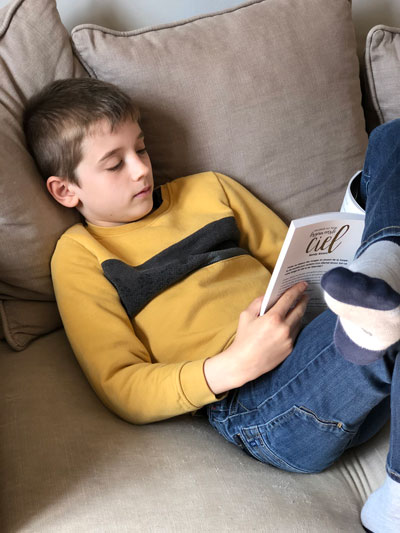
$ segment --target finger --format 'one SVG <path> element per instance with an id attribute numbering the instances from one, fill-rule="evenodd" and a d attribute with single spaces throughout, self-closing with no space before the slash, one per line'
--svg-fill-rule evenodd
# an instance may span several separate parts
<path id="1" fill-rule="evenodd" d="M 299 299 L 293 308 L 287 313 L 285 320 L 286 323 L 291 329 L 297 325 L 301 325 L 301 320 L 306 310 L 309 299 L 308 294 L 303 294 Z"/>
<path id="2" fill-rule="evenodd" d="M 293 343 L 296 341 L 298 335 L 299 335 L 301 328 L 302 330 L 302 324 L 300 320 L 293 328 L 293 329 L 291 332 L 291 336 Z"/>
<path id="3" fill-rule="evenodd" d="M 261 297 L 258 297 L 250 303 L 246 310 L 246 314 L 249 316 L 253 317 L 257 317 L 259 314 L 261 307 L 262 302 L 263 300 L 263 296 L 259 296 Z"/>
<path id="4" fill-rule="evenodd" d="M 299 282 L 286 291 L 278 300 L 272 308 L 276 312 L 277 312 L 283 317 L 285 317 L 291 309 L 297 300 L 299 300 L 307 287 L 307 282 Z"/>

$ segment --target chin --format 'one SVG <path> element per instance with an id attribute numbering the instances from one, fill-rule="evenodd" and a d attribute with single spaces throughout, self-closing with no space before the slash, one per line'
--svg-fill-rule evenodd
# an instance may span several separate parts
<path id="1" fill-rule="evenodd" d="M 145 211 L 145 214 L 142 216 L 145 216 L 151 213 L 153 209 L 153 201 L 151 201 L 150 205 L 148 207 Z"/>
<path id="2" fill-rule="evenodd" d="M 137 221 L 142 219 L 151 213 L 153 207 L 153 203 L 152 205 L 147 208 L 148 209 L 143 209 L 141 212 L 137 213 L 134 214 L 131 220 L 133 223 L 133 221 Z"/>

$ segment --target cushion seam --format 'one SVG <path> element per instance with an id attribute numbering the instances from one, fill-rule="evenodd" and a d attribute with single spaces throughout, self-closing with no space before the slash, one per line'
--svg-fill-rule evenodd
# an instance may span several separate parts
<path id="1" fill-rule="evenodd" d="M 14 333 L 11 328 L 8 320 L 7 319 L 7 315 L 5 311 L 4 305 L 4 301 L 0 299 L 0 315 L 2 322 L 4 335 L 5 339 L 12 348 L 17 351 L 22 351 L 26 345 L 24 344 L 20 344 L 14 337 Z"/>
<path id="2" fill-rule="evenodd" d="M 10 5 L 5 17 L 0 27 L 0 38 L 2 38 L 8 29 L 9 26 L 14 16 L 18 10 L 20 6 L 24 3 L 25 0 L 20 0 Z"/>
<path id="3" fill-rule="evenodd" d="M 149 33 L 170 29 L 172 29 L 190 24 L 203 19 L 213 18 L 244 9 L 268 1 L 266 0 L 253 0 L 253 1 L 225 10 L 214 13 L 210 13 L 193 17 L 180 21 L 153 26 L 129 31 L 119 31 L 93 24 L 85 24 L 79 25 L 72 29 L 71 36 L 73 36 L 81 31 L 90 30 L 99 32 L 116 37 L 132 37 Z"/>

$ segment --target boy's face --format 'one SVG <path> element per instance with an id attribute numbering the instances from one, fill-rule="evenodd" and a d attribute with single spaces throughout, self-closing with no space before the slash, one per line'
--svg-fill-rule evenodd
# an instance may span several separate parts
<path id="1" fill-rule="evenodd" d="M 101 226 L 118 226 L 141 219 L 151 211 L 153 206 L 153 176 L 151 163 L 145 147 L 143 134 L 139 125 L 131 120 L 127 120 L 112 131 L 109 124 L 105 121 L 95 125 L 92 132 L 83 141 L 82 147 L 83 157 L 76 170 L 79 185 L 70 184 L 71 188 L 79 201 L 76 206 L 88 222 Z"/>

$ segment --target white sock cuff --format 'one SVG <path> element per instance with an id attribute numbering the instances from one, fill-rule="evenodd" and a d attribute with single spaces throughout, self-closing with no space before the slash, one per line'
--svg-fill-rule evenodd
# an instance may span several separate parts
<path id="1" fill-rule="evenodd" d="M 399 482 L 396 481 L 387 474 L 386 480 L 385 481 L 385 485 L 387 485 L 389 491 L 391 492 L 398 493 L 400 496 L 400 479 L 399 477 Z"/>
<path id="2" fill-rule="evenodd" d="M 398 262 L 400 255 L 400 245 L 392 241 L 386 240 L 380 240 L 368 246 L 364 252 L 356 259 L 354 259 L 349 268 L 352 270 L 351 265 L 364 262 L 375 262 L 379 258 L 380 262 L 384 257 L 384 262 Z"/>
<path id="3" fill-rule="evenodd" d="M 361 256 L 354 260 L 348 267 L 352 272 L 361 272 L 369 276 L 382 279 L 388 283 L 395 291 L 400 293 L 400 245 L 392 241 L 385 240 L 381 240 L 372 244 L 363 252 Z"/>

